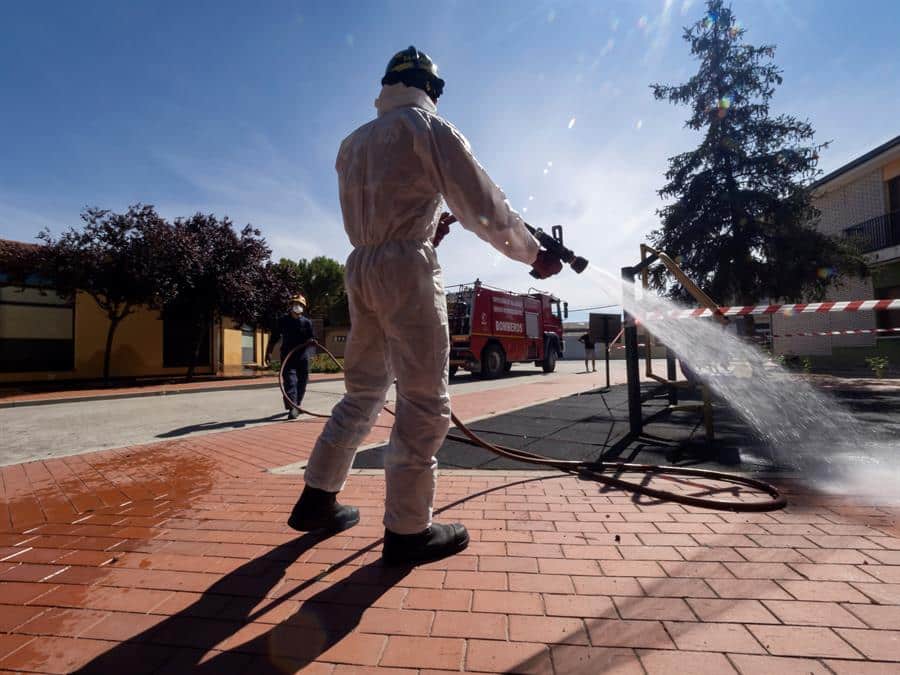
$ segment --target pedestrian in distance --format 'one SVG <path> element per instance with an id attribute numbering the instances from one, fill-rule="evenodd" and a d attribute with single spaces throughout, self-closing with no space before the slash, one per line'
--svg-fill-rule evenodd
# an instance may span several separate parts
<path id="1" fill-rule="evenodd" d="M 336 496 L 344 488 L 357 448 L 376 421 L 394 377 L 397 383 L 396 417 L 384 457 L 386 487 L 383 556 L 386 564 L 413 564 L 453 555 L 466 547 L 470 537 L 462 523 L 443 524 L 432 522 L 437 463 L 435 456 L 450 426 L 450 401 L 448 393 L 449 338 L 446 300 L 435 248 L 454 220 L 511 259 L 530 265 L 537 276 L 543 279 L 562 270 L 559 259 L 544 251 L 475 157 L 465 136 L 437 114 L 437 102 L 445 86 L 432 59 L 412 46 L 390 59 L 375 106 L 378 117 L 350 134 L 341 144 L 336 163 L 344 227 L 353 248 L 345 266 L 351 323 L 345 354 L 345 392 L 317 441 L 305 471 L 305 487 L 287 522 L 293 529 L 340 531 L 359 522 L 359 509 L 338 503 Z M 454 214 L 440 213 L 443 200 Z"/>
<path id="2" fill-rule="evenodd" d="M 596 372 L 596 358 L 595 349 L 596 343 L 589 330 L 578 339 L 584 346 L 585 358 L 585 371 L 590 372 L 588 365 L 588 361 L 590 360 L 593 368 L 593 372 Z"/>
<path id="3" fill-rule="evenodd" d="M 272 352 L 276 343 L 281 342 L 280 354 L 282 363 L 290 356 L 282 371 L 282 383 L 288 397 L 283 397 L 284 406 L 290 420 L 295 420 L 299 415 L 308 380 L 309 368 L 309 355 L 314 349 L 298 349 L 291 354 L 293 350 L 313 338 L 313 323 L 303 315 L 307 304 L 304 295 L 297 295 L 292 300 L 289 312 L 278 319 L 269 339 L 264 360 L 267 366 L 270 362 Z"/>

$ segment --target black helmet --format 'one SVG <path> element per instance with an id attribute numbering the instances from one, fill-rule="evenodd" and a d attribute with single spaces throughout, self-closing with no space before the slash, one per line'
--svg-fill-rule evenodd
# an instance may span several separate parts
<path id="1" fill-rule="evenodd" d="M 442 93 L 445 83 L 438 75 L 437 67 L 428 55 L 417 50 L 413 45 L 395 54 L 388 63 L 385 74 L 381 81 L 382 85 L 388 85 L 400 83 L 424 90 L 435 103 Z"/>

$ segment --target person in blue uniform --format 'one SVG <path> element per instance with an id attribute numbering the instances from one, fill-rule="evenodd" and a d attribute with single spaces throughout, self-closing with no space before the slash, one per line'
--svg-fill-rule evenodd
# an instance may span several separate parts
<path id="1" fill-rule="evenodd" d="M 303 295 L 293 297 L 289 313 L 278 320 L 271 334 L 265 353 L 265 362 L 268 366 L 275 343 L 281 341 L 280 353 L 282 362 L 298 346 L 313 338 L 313 323 L 303 315 L 307 304 Z M 309 367 L 308 354 L 313 349 L 299 349 L 293 353 L 283 371 L 283 383 L 285 391 L 290 398 L 284 398 L 284 405 L 290 419 L 296 419 L 300 413 L 299 408 L 304 397 L 308 379 Z"/>

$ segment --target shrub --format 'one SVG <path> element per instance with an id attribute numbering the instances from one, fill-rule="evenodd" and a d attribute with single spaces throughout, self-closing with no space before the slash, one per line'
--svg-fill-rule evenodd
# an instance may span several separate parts
<path id="1" fill-rule="evenodd" d="M 888 359 L 883 356 L 876 356 L 864 359 L 866 363 L 873 372 L 877 378 L 883 378 L 888 367 L 889 363 Z"/>
<path id="2" fill-rule="evenodd" d="M 332 373 L 341 372 L 343 365 L 343 359 L 337 359 L 340 365 L 336 364 L 327 354 L 318 354 L 310 359 L 310 372 L 317 373 Z"/>

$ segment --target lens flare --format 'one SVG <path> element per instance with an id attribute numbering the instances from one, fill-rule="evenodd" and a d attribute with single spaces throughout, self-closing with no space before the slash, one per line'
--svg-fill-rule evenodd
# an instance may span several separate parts
<path id="1" fill-rule="evenodd" d="M 649 22 L 647 17 L 646 15 L 642 15 L 638 20 L 637 25 L 638 28 L 643 30 L 647 28 Z"/>
<path id="2" fill-rule="evenodd" d="M 568 129 L 572 129 L 574 126 L 576 121 L 576 117 L 572 117 L 569 122 L 568 125 Z"/>
<path id="3" fill-rule="evenodd" d="M 720 119 L 724 118 L 732 104 L 732 100 L 729 95 L 725 95 L 718 100 L 716 106 L 717 114 Z"/>
<path id="4" fill-rule="evenodd" d="M 821 280 L 826 280 L 832 277 L 836 276 L 837 273 L 835 269 L 831 267 L 824 266 L 817 269 L 817 277 Z"/>

